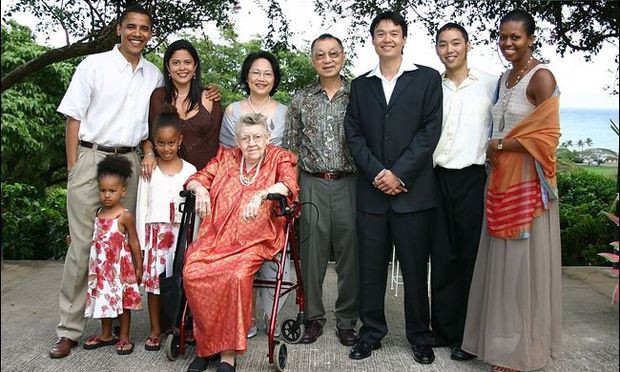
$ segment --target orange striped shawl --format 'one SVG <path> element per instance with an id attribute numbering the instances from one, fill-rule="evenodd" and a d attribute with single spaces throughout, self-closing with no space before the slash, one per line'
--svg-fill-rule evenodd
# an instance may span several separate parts
<path id="1" fill-rule="evenodd" d="M 520 239 L 529 237 L 529 229 L 534 218 L 542 214 L 547 205 L 548 198 L 557 198 L 556 161 L 556 149 L 559 143 L 560 132 L 559 115 L 559 96 L 553 96 L 545 101 L 523 119 L 506 135 L 504 139 L 515 139 L 526 149 L 527 153 L 496 151 L 490 160 L 492 165 L 486 200 L 486 212 L 488 232 L 491 236 L 506 239 Z"/>

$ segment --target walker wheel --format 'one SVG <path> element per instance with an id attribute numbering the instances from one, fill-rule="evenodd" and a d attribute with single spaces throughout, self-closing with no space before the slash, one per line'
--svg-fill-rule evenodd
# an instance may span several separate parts
<path id="1" fill-rule="evenodd" d="M 179 354 L 179 349 L 180 335 L 178 331 L 175 331 L 167 336 L 164 346 L 166 356 L 169 361 L 174 361 L 178 358 Z"/>
<path id="2" fill-rule="evenodd" d="M 287 360 L 287 348 L 285 343 L 279 343 L 279 342 L 275 344 L 274 351 L 274 358 L 273 356 L 275 370 L 279 372 L 282 372 L 286 366 Z"/>
<path id="3" fill-rule="evenodd" d="M 298 343 L 304 335 L 305 331 L 305 325 L 302 323 L 294 319 L 288 319 L 283 322 L 281 327 L 282 335 L 287 342 L 292 343 Z"/>

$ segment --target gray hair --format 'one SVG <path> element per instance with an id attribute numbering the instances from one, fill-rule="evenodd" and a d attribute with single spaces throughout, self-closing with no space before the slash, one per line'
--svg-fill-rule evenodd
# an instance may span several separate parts
<path id="1" fill-rule="evenodd" d="M 250 113 L 241 116 L 235 126 L 235 136 L 239 135 L 243 126 L 248 126 L 259 125 L 263 127 L 267 133 L 270 133 L 267 123 L 267 118 L 263 115 L 259 113 Z"/>

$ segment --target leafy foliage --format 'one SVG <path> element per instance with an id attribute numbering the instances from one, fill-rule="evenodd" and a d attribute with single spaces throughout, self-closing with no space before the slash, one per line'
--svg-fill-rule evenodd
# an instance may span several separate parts
<path id="1" fill-rule="evenodd" d="M 64 118 L 55 110 L 62 97 L 75 66 L 67 62 L 52 65 L 28 77 L 22 84 L 2 93 L 2 139 L 1 143 L 2 159 L 2 181 L 15 181 L 24 182 L 42 189 L 64 179 L 65 173 Z M 46 48 L 36 44 L 29 29 L 11 21 L 6 27 L 2 25 L 2 54 L 1 67 L 3 71 L 12 69 L 45 50 Z"/>
<path id="2" fill-rule="evenodd" d="M 614 228 L 607 223 L 607 217 L 600 211 L 610 211 L 616 195 L 616 185 L 614 179 L 585 171 L 578 170 L 570 173 L 558 173 L 558 189 L 560 197 L 560 221 L 562 248 L 562 259 L 563 265 L 601 265 L 606 261 L 597 255 L 608 250 L 608 242 L 613 240 Z"/>
<path id="3" fill-rule="evenodd" d="M 66 215 L 66 190 L 59 188 L 55 188 L 46 193 L 42 193 L 32 186 L 18 183 L 10 184 L 2 183 L 2 253 L 4 259 L 63 259 L 67 249 L 65 238 L 68 233 L 68 227 Z"/>

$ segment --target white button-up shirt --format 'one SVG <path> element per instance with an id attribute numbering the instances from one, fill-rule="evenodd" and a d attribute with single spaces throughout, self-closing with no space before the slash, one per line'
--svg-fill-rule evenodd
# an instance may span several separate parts
<path id="1" fill-rule="evenodd" d="M 365 77 L 371 77 L 375 76 L 381 79 L 384 95 L 385 95 L 386 103 L 389 103 L 392 94 L 398 79 L 405 71 L 412 71 L 417 69 L 416 65 L 412 63 L 406 63 L 403 59 L 400 65 L 399 70 L 395 76 L 390 80 L 389 80 L 381 73 L 380 64 L 379 64 L 371 71 Z"/>
<path id="2" fill-rule="evenodd" d="M 78 66 L 57 111 L 81 122 L 78 135 L 79 139 L 105 146 L 118 147 L 122 146 L 135 147 L 148 136 L 148 115 L 151 92 L 156 88 L 163 85 L 163 76 L 156 66 L 142 57 L 134 70 L 131 64 L 120 52 L 117 45 L 110 51 L 91 55 L 85 58 Z"/>
<path id="3" fill-rule="evenodd" d="M 441 136 L 433 155 L 433 163 L 444 168 L 453 169 L 462 169 L 471 165 L 481 165 L 485 162 L 487 142 L 489 135 L 491 116 L 491 109 L 495 96 L 498 78 L 490 74 L 474 69 L 470 69 L 467 78 L 457 87 L 453 81 L 446 77 L 445 72 L 442 76 L 443 96 L 443 119 Z"/>

